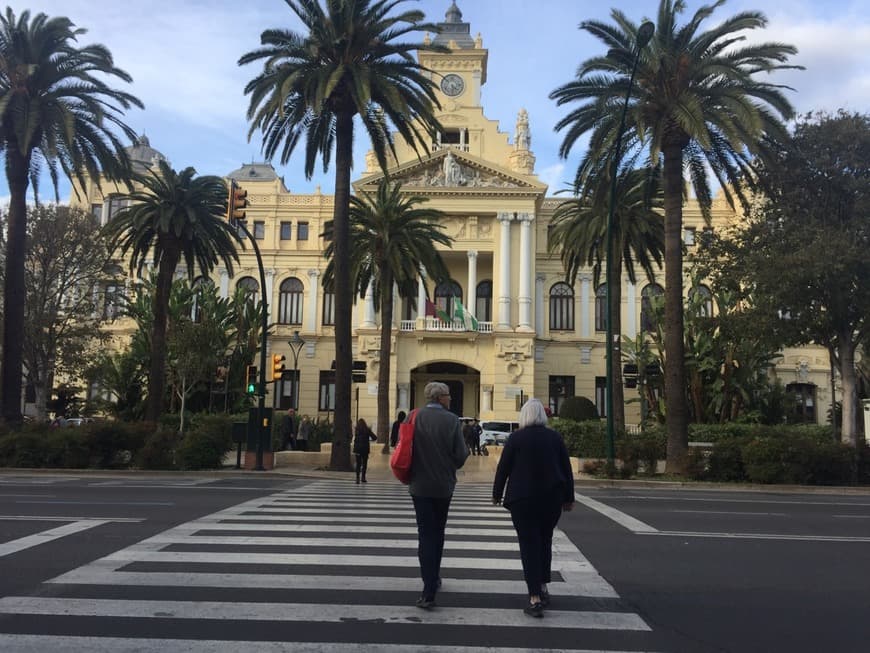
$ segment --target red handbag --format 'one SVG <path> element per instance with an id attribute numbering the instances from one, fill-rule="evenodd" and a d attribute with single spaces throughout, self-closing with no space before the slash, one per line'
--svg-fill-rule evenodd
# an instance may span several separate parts
<path id="1" fill-rule="evenodd" d="M 414 409 L 410 413 L 408 420 L 399 426 L 399 440 L 390 458 L 390 467 L 395 477 L 404 484 L 409 484 L 411 476 L 412 453 L 414 432 L 414 426 L 418 410 Z"/>

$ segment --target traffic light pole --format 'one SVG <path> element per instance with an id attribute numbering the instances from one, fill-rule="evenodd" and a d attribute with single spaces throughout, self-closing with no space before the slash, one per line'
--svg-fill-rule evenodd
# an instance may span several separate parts
<path id="1" fill-rule="evenodd" d="M 252 244 L 256 257 L 260 279 L 262 309 L 259 375 L 258 400 L 258 426 L 259 430 L 257 441 L 255 471 L 264 471 L 263 463 L 265 438 L 268 434 L 265 413 L 266 375 L 266 360 L 268 317 L 268 302 L 266 296 L 265 272 L 260 252 L 256 240 L 242 221 L 236 220 L 236 225 L 241 228 Z"/>

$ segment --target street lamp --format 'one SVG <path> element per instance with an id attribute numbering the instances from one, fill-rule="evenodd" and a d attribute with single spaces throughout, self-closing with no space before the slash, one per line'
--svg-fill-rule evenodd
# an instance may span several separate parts
<path id="1" fill-rule="evenodd" d="M 611 301 L 613 264 L 613 224 L 616 199 L 617 179 L 622 143 L 622 139 L 629 102 L 641 51 L 651 40 L 655 27 L 651 21 L 645 21 L 639 27 L 636 36 L 636 44 L 633 63 L 613 152 L 611 167 L 611 181 L 609 210 L 606 228 L 606 378 L 606 425 L 608 444 L 608 457 L 609 469 L 612 473 L 615 463 L 614 426 L 613 385 L 613 370 L 614 342 L 612 305 Z"/>
<path id="2" fill-rule="evenodd" d="M 304 339 L 300 335 L 298 330 L 294 330 L 292 338 L 288 341 L 293 357 L 293 375 L 292 386 L 293 390 L 292 401 L 292 407 L 296 410 L 298 410 L 298 356 L 305 343 Z"/>

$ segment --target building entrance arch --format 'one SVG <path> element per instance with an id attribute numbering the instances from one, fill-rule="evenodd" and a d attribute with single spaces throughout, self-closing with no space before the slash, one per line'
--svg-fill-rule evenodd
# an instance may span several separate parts
<path id="1" fill-rule="evenodd" d="M 424 389 L 427 383 L 437 381 L 444 383 L 450 390 L 451 397 L 450 410 L 459 417 L 477 417 L 480 412 L 480 375 L 479 371 L 464 364 L 450 361 L 436 361 L 417 367 L 411 371 L 411 394 L 410 401 L 412 408 L 425 405 Z"/>

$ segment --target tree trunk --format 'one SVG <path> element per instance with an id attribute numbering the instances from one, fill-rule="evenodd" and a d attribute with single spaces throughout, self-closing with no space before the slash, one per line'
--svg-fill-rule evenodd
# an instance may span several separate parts
<path id="1" fill-rule="evenodd" d="M 385 265 L 380 271 L 381 293 L 381 325 L 378 382 L 378 397 L 377 434 L 384 439 L 383 453 L 389 454 L 390 450 L 390 414 L 389 410 L 391 390 L 390 376 L 391 346 L 393 307 L 393 276 L 391 270 Z"/>
<path id="2" fill-rule="evenodd" d="M 351 320 L 352 312 L 352 296 L 350 276 L 349 211 L 353 139 L 353 114 L 348 111 L 339 111 L 336 117 L 336 151 L 335 164 L 336 168 L 333 225 L 334 252 L 335 330 L 335 412 L 334 431 L 329 469 L 337 471 L 348 471 L 352 470 L 350 453 L 351 433 L 351 388 L 352 342 Z"/>
<path id="3" fill-rule="evenodd" d="M 165 248 L 159 266 L 155 291 L 152 301 L 153 323 L 151 338 L 151 346 L 148 383 L 148 394 L 145 415 L 145 420 L 156 424 L 162 415 L 165 397 L 165 371 L 167 351 L 167 335 L 168 307 L 173 277 L 179 256 Z"/>
<path id="4" fill-rule="evenodd" d="M 29 153 L 22 155 L 15 140 L 10 139 L 6 149 L 6 172 L 10 195 L 10 200 L 7 218 L 6 264 L 3 303 L 3 355 L 0 370 L 3 420 L 10 426 L 20 426 L 22 422 L 22 387 L 24 324 L 24 311 L 26 298 L 25 271 L 27 216 L 26 198 L 31 158 Z"/>
<path id="5" fill-rule="evenodd" d="M 851 331 L 845 331 L 839 335 L 840 349 L 839 354 L 841 383 L 842 387 L 842 418 L 841 437 L 843 442 L 850 444 L 854 447 L 858 447 L 857 412 L 857 382 L 854 361 L 856 345 Z M 836 422 L 835 410 L 832 410 L 832 415 Z"/>
<path id="6" fill-rule="evenodd" d="M 679 145 L 669 144 L 663 150 L 664 159 L 663 170 L 663 187 L 665 219 L 664 233 L 665 237 L 665 279 L 664 340 L 666 355 L 664 378 L 667 437 L 667 457 L 666 472 L 673 474 L 684 474 L 688 447 L 684 338 L 682 237 L 682 202 L 683 198 L 682 149 Z"/>

